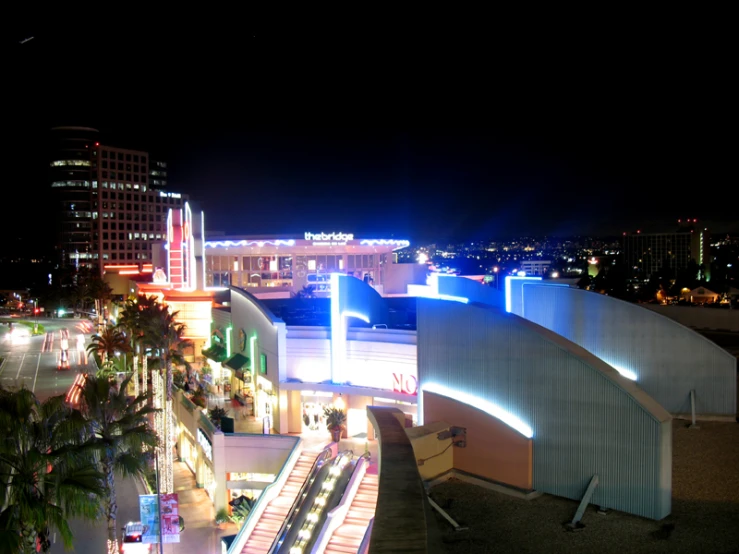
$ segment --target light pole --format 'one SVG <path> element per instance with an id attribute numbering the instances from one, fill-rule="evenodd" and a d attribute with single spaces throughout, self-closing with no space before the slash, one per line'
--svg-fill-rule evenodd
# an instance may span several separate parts
<path id="1" fill-rule="evenodd" d="M 160 489 L 159 482 L 159 475 L 158 452 L 158 448 L 155 448 L 155 465 L 156 485 L 157 507 L 158 524 L 159 542 L 159 550 L 160 554 L 163 554 L 163 535 L 162 530 L 161 507 Z"/>

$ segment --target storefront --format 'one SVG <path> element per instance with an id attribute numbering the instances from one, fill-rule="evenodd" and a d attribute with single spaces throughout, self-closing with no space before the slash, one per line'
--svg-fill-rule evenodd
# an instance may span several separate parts
<path id="1" fill-rule="evenodd" d="M 334 393 L 330 392 L 326 392 L 309 390 L 304 390 L 300 392 L 301 401 L 302 429 L 301 434 L 314 434 L 322 436 L 326 434 L 327 430 L 324 413 L 324 409 L 332 405 Z"/>
<path id="2" fill-rule="evenodd" d="M 395 262 L 394 251 L 409 246 L 409 241 L 390 239 L 359 239 L 348 233 L 316 233 L 306 232 L 300 238 L 280 237 L 229 237 L 205 242 L 205 256 L 206 260 L 205 277 L 207 287 L 226 287 L 231 285 L 255 292 L 259 289 L 271 290 L 273 297 L 278 297 L 278 290 L 285 291 L 287 296 L 299 292 L 308 286 L 316 296 L 328 296 L 330 292 L 330 273 L 340 272 L 360 278 L 382 292 L 387 265 Z"/>
<path id="3" fill-rule="evenodd" d="M 248 473 L 243 473 L 235 472 L 227 474 L 227 486 L 229 502 L 229 514 L 233 513 L 234 501 L 238 502 L 238 498 L 244 497 L 252 501 L 256 501 L 267 486 L 274 482 L 276 478 L 276 474 Z"/>
<path id="4" fill-rule="evenodd" d="M 198 451 L 196 444 L 195 439 L 186 427 L 181 427 L 180 443 L 179 454 L 180 460 L 184 462 L 193 473 L 194 475 L 197 470 Z"/>
<path id="5" fill-rule="evenodd" d="M 200 428 L 197 428 L 197 440 L 202 452 L 202 463 L 197 465 L 196 476 L 196 480 L 199 487 L 204 488 L 212 499 L 216 485 L 213 468 L 213 448 L 212 441 L 207 432 Z"/>

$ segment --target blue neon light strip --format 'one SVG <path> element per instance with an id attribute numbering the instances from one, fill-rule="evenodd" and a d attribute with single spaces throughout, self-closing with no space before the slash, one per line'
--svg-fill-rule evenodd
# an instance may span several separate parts
<path id="1" fill-rule="evenodd" d="M 294 239 L 285 240 L 281 239 L 274 240 L 266 240 L 262 241 L 256 240 L 250 241 L 246 240 L 234 241 L 230 240 L 218 241 L 205 241 L 205 248 L 223 248 L 256 245 L 261 248 L 268 244 L 275 246 L 294 246 L 296 242 Z"/>
<path id="2" fill-rule="evenodd" d="M 365 245 L 372 246 L 376 245 L 393 246 L 397 248 L 402 248 L 406 247 L 410 245 L 410 241 L 406 240 L 386 239 L 363 239 L 360 241 L 360 245 Z"/>
<path id="3" fill-rule="evenodd" d="M 493 403 L 474 395 L 455 389 L 454 389 L 435 383 L 422 384 L 421 390 L 437 394 L 462 402 L 487 413 L 492 416 L 501 421 L 527 438 L 533 438 L 533 431 L 530 426 L 517 417 Z"/>

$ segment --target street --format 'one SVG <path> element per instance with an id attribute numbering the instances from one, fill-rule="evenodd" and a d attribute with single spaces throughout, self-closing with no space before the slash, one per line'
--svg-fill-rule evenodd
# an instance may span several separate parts
<path id="1" fill-rule="evenodd" d="M 31 336 L 31 329 L 15 321 L 11 330 L 7 324 L 0 324 L 0 356 L 3 360 L 0 370 L 0 384 L 5 387 L 25 386 L 33 391 L 39 399 L 43 400 L 51 396 L 65 394 L 72 384 L 77 373 L 89 371 L 88 359 L 84 350 L 89 342 L 91 333 L 84 333 L 79 327 L 82 320 L 72 319 L 39 319 L 39 323 L 44 326 L 47 335 Z M 69 351 L 69 369 L 59 371 L 57 367 L 61 354 L 61 346 L 67 340 Z M 83 335 L 83 339 L 78 339 L 79 335 Z"/>
<path id="2" fill-rule="evenodd" d="M 30 328 L 12 320 L 12 329 L 5 323 L 0 324 L 0 356 L 3 360 L 0 370 L 0 384 L 5 387 L 25 386 L 33 391 L 40 400 L 56 395 L 66 394 L 78 373 L 94 369 L 86 355 L 85 349 L 93 334 L 82 327 L 84 319 L 39 319 L 39 323 L 44 326 L 46 334 L 33 337 Z M 73 552 L 79 554 L 98 554 L 105 551 L 107 532 L 107 521 L 103 518 L 94 523 L 78 520 L 71 521 L 71 527 L 74 534 L 74 549 L 65 552 L 59 533 L 52 533 L 52 553 Z M 139 521 L 138 494 L 144 494 L 143 485 L 135 479 L 127 479 L 117 476 L 118 514 L 117 533 L 129 521 Z M 57 370 L 63 347 L 68 348 L 69 369 Z"/>
<path id="3" fill-rule="evenodd" d="M 71 520 L 70 525 L 74 536 L 72 549 L 67 551 L 57 533 L 52 534 L 52 554 L 98 554 L 106 552 L 107 526 L 107 520 L 102 516 L 96 523 L 82 520 Z M 139 505 L 138 494 L 145 494 L 143 486 L 138 479 L 123 479 L 120 475 L 116 475 L 116 490 L 118 503 L 117 526 L 117 535 L 120 541 L 121 529 L 128 521 L 139 521 Z"/>

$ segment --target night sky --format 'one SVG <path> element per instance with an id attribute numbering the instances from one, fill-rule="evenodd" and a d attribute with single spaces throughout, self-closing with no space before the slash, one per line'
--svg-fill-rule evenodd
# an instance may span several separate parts
<path id="1" fill-rule="evenodd" d="M 169 190 L 188 193 L 206 212 L 207 228 L 234 234 L 294 234 L 306 231 L 342 231 L 364 236 L 408 238 L 415 241 L 508 237 L 515 235 L 619 234 L 630 229 L 671 230 L 679 217 L 696 217 L 718 230 L 737 231 L 736 170 L 728 165 L 736 140 L 727 109 L 733 63 L 722 17 L 643 13 L 635 14 L 539 14 L 539 19 L 467 15 L 455 22 L 446 17 L 433 24 L 419 20 L 389 24 L 390 16 L 372 24 L 360 16 L 338 21 L 311 13 L 302 24 L 221 14 L 221 20 L 154 20 L 150 17 L 99 19 L 97 23 L 49 26 L 18 17 L 4 24 L 4 106 L 9 122 L 5 129 L 6 200 L 19 208 L 8 215 L 11 225 L 22 225 L 47 190 L 45 148 L 49 128 L 55 125 L 93 126 L 101 130 L 103 143 L 146 150 L 170 163 Z"/>

